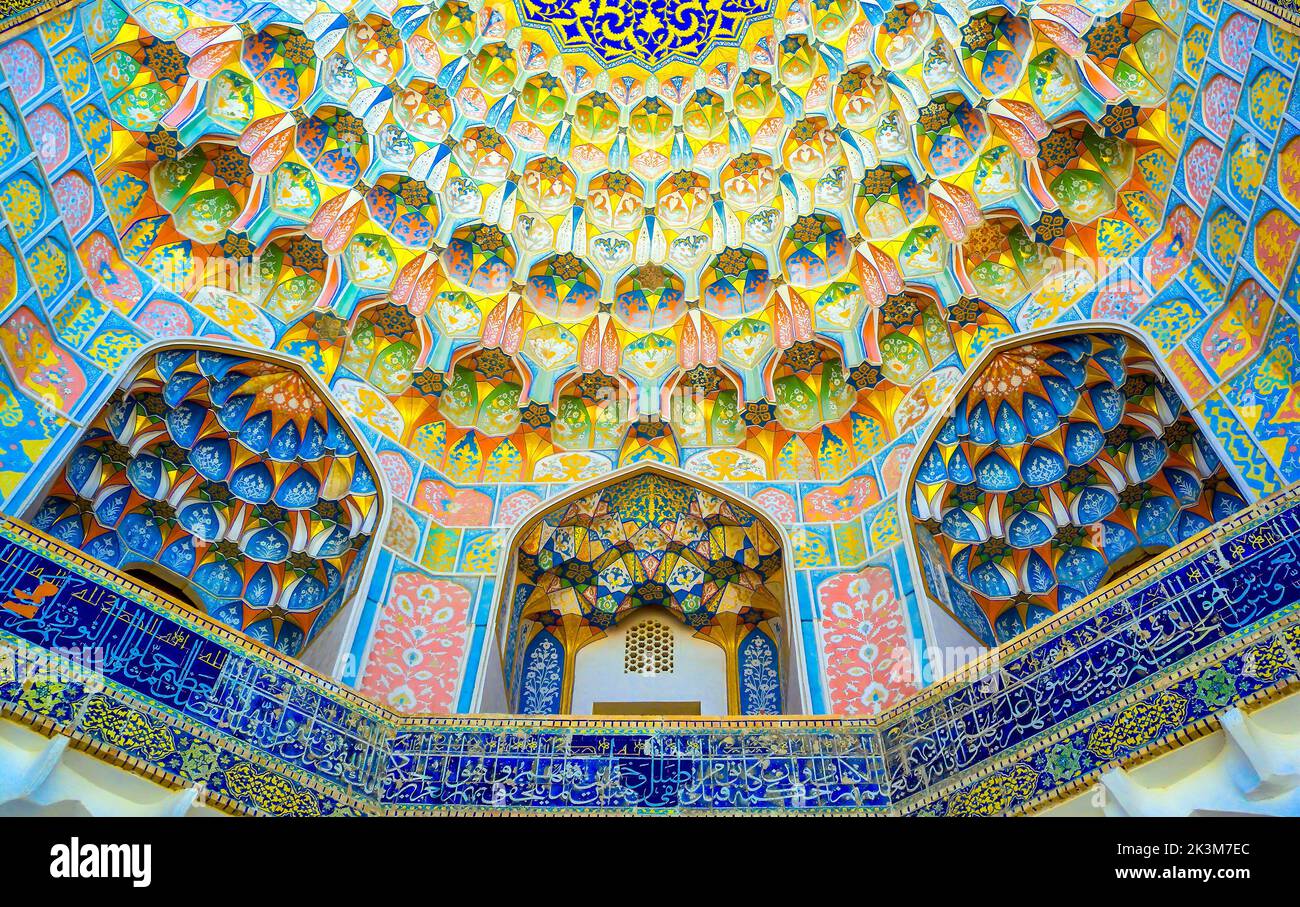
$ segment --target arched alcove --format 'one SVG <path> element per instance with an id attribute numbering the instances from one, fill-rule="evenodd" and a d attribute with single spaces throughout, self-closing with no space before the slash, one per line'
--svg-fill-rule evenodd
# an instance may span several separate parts
<path id="1" fill-rule="evenodd" d="M 746 714 L 803 713 L 809 697 L 789 576 L 790 548 L 777 524 L 753 505 L 732 493 L 673 468 L 647 461 L 577 487 L 537 508 L 514 529 L 508 541 L 472 709 L 526 714 L 605 713 Z M 629 645 L 649 620 L 665 645 L 671 640 L 673 671 L 628 671 Z"/>
<path id="2" fill-rule="evenodd" d="M 575 714 L 629 715 L 634 714 L 676 714 L 715 715 L 729 712 L 726 655 L 723 648 L 704 638 L 666 609 L 648 606 L 638 610 L 583 647 L 575 655 L 573 691 L 570 710 Z"/>
<path id="3" fill-rule="evenodd" d="M 1030 336 L 1009 338 L 987 349 L 955 392 L 945 413 L 922 439 L 905 488 L 913 549 L 927 598 L 985 647 L 1002 644 L 1086 597 L 1108 583 L 1245 506 L 1245 497 L 1160 364 L 1139 334 L 1116 324 L 1067 325 Z"/>
<path id="4" fill-rule="evenodd" d="M 385 493 L 370 451 L 315 377 L 290 358 L 238 346 L 187 340 L 152 345 L 138 356 L 25 516 L 35 527 L 109 565 L 137 575 L 166 592 L 181 590 L 182 600 L 264 645 L 297 657 L 328 632 L 331 642 L 314 648 L 308 663 L 331 674 L 353 628 L 333 622 L 358 590 L 364 590 L 375 536 L 382 530 Z"/>
<path id="5" fill-rule="evenodd" d="M 205 613 L 201 597 L 192 588 L 189 582 L 177 574 L 153 562 L 134 562 L 118 568 L 121 573 L 176 601 L 184 603 L 199 613 Z"/>

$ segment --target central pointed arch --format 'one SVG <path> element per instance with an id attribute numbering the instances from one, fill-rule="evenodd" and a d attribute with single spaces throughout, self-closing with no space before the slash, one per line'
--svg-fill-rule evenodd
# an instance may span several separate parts
<path id="1" fill-rule="evenodd" d="M 574 710 L 574 683 L 580 659 L 625 630 L 642 617 L 673 621 L 686 645 L 716 645 L 725 674 L 727 714 L 795 714 L 806 711 L 809 695 L 791 574 L 793 549 L 778 523 L 757 506 L 733 492 L 664 464 L 641 462 L 576 487 L 536 507 L 512 531 L 506 540 L 471 710 L 534 714 L 562 714 Z"/>

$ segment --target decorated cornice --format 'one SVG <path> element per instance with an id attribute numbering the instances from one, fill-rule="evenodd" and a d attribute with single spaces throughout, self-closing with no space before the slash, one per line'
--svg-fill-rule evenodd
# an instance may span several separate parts
<path id="1" fill-rule="evenodd" d="M 1300 34 L 1300 3 L 1295 0 L 1228 0 L 1231 4 L 1240 8 L 1259 15 L 1263 18 L 1279 25 L 1294 33 Z"/>
<path id="2" fill-rule="evenodd" d="M 36 25 L 45 20 L 72 9 L 80 4 L 80 0 L 0 0 L 0 42 L 5 40 Z"/>

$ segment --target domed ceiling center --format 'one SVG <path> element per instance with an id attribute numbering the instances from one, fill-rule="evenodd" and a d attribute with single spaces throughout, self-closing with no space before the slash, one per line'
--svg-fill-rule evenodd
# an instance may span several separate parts
<path id="1" fill-rule="evenodd" d="M 585 52 L 607 66 L 636 63 L 653 70 L 671 61 L 698 63 L 714 47 L 735 44 L 743 35 L 751 22 L 770 16 L 772 0 L 514 0 L 526 24 L 546 29 L 563 48 Z"/>

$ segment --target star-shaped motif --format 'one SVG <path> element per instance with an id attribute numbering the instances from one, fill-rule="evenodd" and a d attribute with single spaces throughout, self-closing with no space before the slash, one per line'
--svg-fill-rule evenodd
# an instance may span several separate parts
<path id="1" fill-rule="evenodd" d="M 548 407 L 536 401 L 532 401 L 521 410 L 521 421 L 535 429 L 541 429 L 551 424 L 552 415 Z"/>

